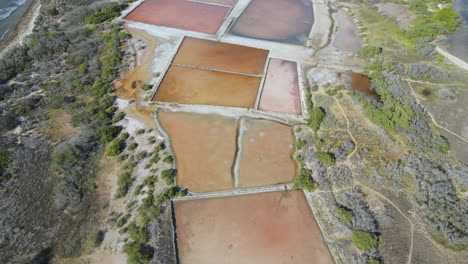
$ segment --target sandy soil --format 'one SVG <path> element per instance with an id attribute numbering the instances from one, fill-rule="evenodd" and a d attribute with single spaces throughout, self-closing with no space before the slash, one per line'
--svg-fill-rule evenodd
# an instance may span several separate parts
<path id="1" fill-rule="evenodd" d="M 299 191 L 275 192 L 243 196 L 175 202 L 175 208 L 176 226 L 180 263 L 200 264 L 221 263 L 229 264 L 240 263 L 250 264 L 257 263 L 317 263 L 324 264 L 333 263 L 329 252 L 323 241 L 317 224 L 303 193 Z"/>
<path id="2" fill-rule="evenodd" d="M 155 101 L 210 105 L 239 107 L 254 108 L 259 87 L 261 82 L 261 78 L 257 77 L 206 70 L 177 66 L 171 66 L 165 76 L 153 100 Z"/>
<path id="3" fill-rule="evenodd" d="M 230 189 L 234 187 L 233 186 L 231 171 L 236 149 L 236 140 L 237 124 L 235 119 L 216 115 L 205 115 L 189 113 L 182 113 L 159 111 L 158 113 L 159 121 L 166 132 L 170 135 L 173 149 L 175 154 L 176 167 L 178 171 L 177 176 L 177 184 L 183 188 L 187 188 L 191 191 L 197 192 L 201 192 Z"/>
<path id="4" fill-rule="evenodd" d="M 80 129 L 72 125 L 71 120 L 71 116 L 61 109 L 55 110 L 49 110 L 49 119 L 47 123 L 48 126 L 45 131 L 50 137 L 53 142 L 58 142 L 67 140 L 78 134 Z"/>
<path id="5" fill-rule="evenodd" d="M 338 31 L 333 42 L 333 46 L 343 51 L 350 52 L 354 53 L 359 51 L 363 45 L 363 41 L 359 35 L 359 29 L 355 23 L 353 19 L 348 13 L 341 9 L 338 12 L 337 17 Z"/>
<path id="6" fill-rule="evenodd" d="M 376 5 L 381 13 L 387 16 L 395 19 L 402 28 L 407 29 L 411 26 L 411 22 L 416 18 L 416 15 L 411 12 L 406 5 L 400 5 L 392 3 L 382 3 Z"/>
<path id="7" fill-rule="evenodd" d="M 312 5 L 310 1 L 300 0 L 253 0 L 239 18 L 231 29 L 231 33 L 246 37 L 275 41 L 298 44 L 304 45 L 311 30 L 314 21 Z"/>
<path id="8" fill-rule="evenodd" d="M 259 107 L 260 110 L 280 112 L 300 115 L 302 113 L 297 69 L 297 65 L 295 62 L 276 59 L 270 59 L 268 67 L 267 73 L 262 92 Z"/>
<path id="9" fill-rule="evenodd" d="M 224 17 L 228 14 L 230 8 L 222 6 L 181 0 L 148 0 L 143 3 L 127 16 L 126 19 L 139 22 L 156 25 L 194 31 L 210 34 L 215 34 L 224 21 Z"/>
<path id="10" fill-rule="evenodd" d="M 257 49 L 244 46 L 193 38 L 185 38 L 173 62 L 173 63 L 177 64 L 193 66 L 212 69 L 257 75 L 263 74 L 264 69 L 268 54 L 268 50 Z"/>
<path id="11" fill-rule="evenodd" d="M 295 163 L 292 159 L 294 139 L 291 127 L 270 121 L 255 119 L 247 119 L 244 123 L 246 128 L 242 140 L 242 154 L 240 162 L 240 166 L 239 183 L 240 187 L 250 187 L 265 186 L 292 182 L 295 176 Z"/>

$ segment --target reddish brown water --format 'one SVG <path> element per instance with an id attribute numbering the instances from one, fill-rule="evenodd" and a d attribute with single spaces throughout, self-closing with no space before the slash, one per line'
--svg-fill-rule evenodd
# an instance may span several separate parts
<path id="1" fill-rule="evenodd" d="M 207 40 L 186 37 L 183 42 L 173 62 L 173 63 L 177 64 L 193 66 L 226 71 L 260 75 L 263 73 L 268 54 L 268 50 L 264 50 L 237 45 Z"/>
<path id="2" fill-rule="evenodd" d="M 241 36 L 260 39 L 298 44 L 304 45 L 312 27 L 314 19 L 313 14 L 313 8 L 311 2 L 306 0 L 252 0 L 252 1 L 231 29 L 232 33 Z"/>
<path id="3" fill-rule="evenodd" d="M 205 199 L 175 202 L 175 211 L 178 251 L 181 264 L 199 264 L 257 264 L 261 263 L 276 264 L 302 264 L 307 263 L 332 264 L 333 261 L 326 245 L 323 240 L 318 226 L 302 191 L 291 191 L 287 192 L 276 192 L 211 199 Z"/>
<path id="4" fill-rule="evenodd" d="M 183 188 L 187 188 L 192 191 L 197 192 L 203 192 L 230 189 L 234 188 L 231 175 L 231 171 L 236 149 L 236 141 L 237 123 L 235 119 L 216 115 L 170 112 L 160 111 L 158 113 L 159 120 L 163 128 L 170 136 L 173 149 L 175 153 L 175 158 L 177 171 L 177 184 Z"/>
<path id="5" fill-rule="evenodd" d="M 266 78 L 264 84 L 259 106 L 259 110 L 280 112 L 300 115 L 302 112 L 301 107 L 299 87 L 298 79 L 297 66 L 295 62 L 287 61 L 276 59 L 270 59 Z"/>
<path id="6" fill-rule="evenodd" d="M 356 90 L 360 91 L 364 93 L 368 96 L 376 100 L 380 100 L 380 99 L 379 95 L 374 92 L 376 91 L 370 90 L 370 82 L 371 80 L 366 76 L 362 74 L 358 73 L 352 73 L 351 76 L 352 84 L 352 88 Z"/>
<path id="7" fill-rule="evenodd" d="M 281 124 L 275 122 L 257 119 L 246 119 L 245 123 L 248 128 L 243 137 L 242 144 L 243 149 L 240 164 L 240 175 L 239 177 L 240 187 L 251 187 L 272 185 L 292 182 L 295 175 L 295 164 L 292 159 L 294 139 L 291 127 Z"/>
<path id="8" fill-rule="evenodd" d="M 211 34 L 216 34 L 219 28 L 222 24 L 226 16 L 231 8 L 222 6 L 182 0 L 146 0 L 126 17 L 126 19 L 139 22 L 180 29 L 194 31 Z"/>
<path id="9" fill-rule="evenodd" d="M 254 108 L 258 89 L 262 78 L 235 74 L 177 66 L 171 66 L 167 72 L 153 100 L 155 101 L 172 102 L 187 104 L 195 104 L 224 106 Z"/>

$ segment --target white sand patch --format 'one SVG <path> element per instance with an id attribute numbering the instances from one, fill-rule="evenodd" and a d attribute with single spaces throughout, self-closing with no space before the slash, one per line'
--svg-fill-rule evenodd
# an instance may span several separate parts
<path id="1" fill-rule="evenodd" d="M 336 80 L 336 73 L 330 70 L 326 69 L 313 68 L 307 72 L 307 79 L 308 77 L 310 83 L 314 83 L 318 85 L 323 85 L 335 82 Z"/>
<path id="2" fill-rule="evenodd" d="M 121 110 L 125 108 L 130 104 L 130 100 L 128 100 L 117 98 L 116 100 L 116 104 L 118 109 Z"/>

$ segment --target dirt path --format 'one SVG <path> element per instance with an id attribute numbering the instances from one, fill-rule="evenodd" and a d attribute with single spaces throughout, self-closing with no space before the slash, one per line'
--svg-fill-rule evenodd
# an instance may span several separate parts
<path id="1" fill-rule="evenodd" d="M 415 98 L 415 99 L 420 106 L 424 108 L 434 124 L 436 126 L 441 129 L 442 129 L 456 137 L 463 141 L 463 142 L 468 143 L 468 140 L 461 136 L 442 126 L 437 123 L 433 115 L 428 111 L 424 107 L 420 102 L 419 98 L 412 86 L 410 81 L 408 79 L 407 82 L 410 88 L 411 92 L 411 93 Z"/>

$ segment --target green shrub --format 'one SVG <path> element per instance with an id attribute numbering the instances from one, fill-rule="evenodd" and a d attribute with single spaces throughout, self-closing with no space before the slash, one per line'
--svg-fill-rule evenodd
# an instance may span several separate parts
<path id="1" fill-rule="evenodd" d="M 174 183 L 174 179 L 176 175 L 176 170 L 174 169 L 170 169 L 162 171 L 161 177 L 165 182 L 168 186 L 172 186 Z"/>
<path id="2" fill-rule="evenodd" d="M 106 144 L 111 142 L 120 132 L 122 128 L 121 127 L 113 126 L 103 126 L 99 128 L 100 138 L 101 143 Z"/>
<path id="3" fill-rule="evenodd" d="M 377 55 L 382 53 L 383 49 L 381 47 L 371 46 L 367 46 L 362 49 L 362 50 L 358 52 L 358 55 L 362 57 L 371 58 Z"/>
<path id="4" fill-rule="evenodd" d="M 372 259 L 369 259 L 367 263 L 370 264 L 379 264 L 383 263 L 379 260 L 374 258 L 370 258 Z"/>
<path id="5" fill-rule="evenodd" d="M 168 164 L 172 164 L 173 161 L 173 157 L 169 155 L 167 156 L 163 159 L 163 163 L 164 162 Z"/>
<path id="6" fill-rule="evenodd" d="M 151 90 L 153 86 L 149 84 L 145 84 L 147 85 L 143 85 L 142 88 L 143 90 L 147 91 Z"/>
<path id="7" fill-rule="evenodd" d="M 151 158 L 149 162 L 153 164 L 154 164 L 158 163 L 161 159 L 157 153 L 155 153 L 152 158 Z"/>
<path id="8" fill-rule="evenodd" d="M 440 22 L 448 31 L 453 31 L 457 28 L 458 22 L 457 20 L 459 16 L 459 13 L 455 12 L 452 7 L 448 7 L 438 10 L 433 13 L 433 19 Z"/>
<path id="9" fill-rule="evenodd" d="M 10 158 L 11 154 L 10 152 L 5 150 L 1 150 L 0 153 L 0 179 L 6 175 L 6 171 L 10 163 Z"/>
<path id="10" fill-rule="evenodd" d="M 127 194 L 130 187 L 133 182 L 133 180 L 130 172 L 123 172 L 118 176 L 117 183 L 118 187 L 116 193 L 116 198 L 120 198 L 126 195 Z"/>
<path id="11" fill-rule="evenodd" d="M 353 215 L 352 212 L 345 208 L 341 207 L 340 206 L 337 210 L 338 214 L 338 217 L 342 223 L 346 225 L 350 225 L 352 222 Z"/>
<path id="12" fill-rule="evenodd" d="M 164 150 L 166 147 L 164 142 L 162 142 L 157 146 L 155 147 L 154 152 L 157 153 L 160 151 Z"/>
<path id="13" fill-rule="evenodd" d="M 127 148 L 130 152 L 131 151 L 135 150 L 138 146 L 138 144 L 134 142 L 135 143 L 131 143 Z"/>
<path id="14" fill-rule="evenodd" d="M 152 257 L 152 256 L 151 252 L 144 247 L 144 245 L 134 242 L 129 242 L 131 243 L 127 243 L 124 247 L 124 251 L 127 255 L 127 263 L 130 264 L 145 264 L 149 263 Z"/>
<path id="15" fill-rule="evenodd" d="M 305 190 L 310 192 L 315 190 L 317 187 L 312 177 L 312 171 L 304 168 L 300 168 L 298 172 L 298 174 L 295 179 L 294 186 L 296 188 L 302 188 Z"/>
<path id="16" fill-rule="evenodd" d="M 89 24 L 98 24 L 112 19 L 116 17 L 120 16 L 120 12 L 125 9 L 128 5 L 126 4 L 112 4 L 112 5 L 99 11 L 92 15 L 85 18 L 85 22 Z"/>
<path id="17" fill-rule="evenodd" d="M 127 230 L 130 238 L 136 242 L 142 244 L 146 244 L 149 240 L 149 235 L 148 231 L 146 227 L 139 227 L 134 223 L 130 223 Z"/>
<path id="18" fill-rule="evenodd" d="M 138 160 L 138 161 L 143 159 L 147 157 L 147 155 L 148 155 L 146 151 L 140 151 L 142 152 L 138 152 L 135 156 L 135 159 Z"/>
<path id="19" fill-rule="evenodd" d="M 306 144 L 305 140 L 299 139 L 297 139 L 295 144 L 296 150 L 301 150 L 304 146 Z"/>
<path id="20" fill-rule="evenodd" d="M 125 113 L 124 112 L 121 112 L 117 113 L 117 114 L 113 116 L 112 121 L 113 125 L 114 124 L 124 119 L 125 115 Z"/>
<path id="21" fill-rule="evenodd" d="M 104 232 L 101 230 L 94 230 L 90 232 L 89 232 L 87 236 L 87 243 L 90 247 L 94 248 L 99 247 L 102 243 L 104 239 Z"/>
<path id="22" fill-rule="evenodd" d="M 157 206 L 158 206 L 176 197 L 182 197 L 186 195 L 185 192 L 177 187 L 172 187 L 156 197 L 155 204 Z"/>
<path id="23" fill-rule="evenodd" d="M 323 108 L 319 107 L 314 107 L 313 106 L 312 111 L 310 114 L 310 117 L 311 118 L 307 119 L 307 125 L 316 132 L 320 129 L 321 123 L 322 123 L 325 116 L 325 111 Z"/>
<path id="24" fill-rule="evenodd" d="M 353 230 L 352 233 L 352 241 L 356 246 L 357 248 L 362 250 L 369 251 L 373 249 L 377 249 L 379 245 L 379 240 L 377 235 L 373 233 L 363 231 Z"/>
<path id="25" fill-rule="evenodd" d="M 319 152 L 316 154 L 316 158 L 320 161 L 325 165 L 328 167 L 330 166 L 334 166 L 336 161 L 335 160 L 334 156 L 331 155 L 331 154 L 324 152 Z"/>
<path id="26" fill-rule="evenodd" d="M 155 144 L 156 142 L 156 138 L 153 136 L 152 136 L 148 138 L 148 143 L 151 144 Z"/>
<path id="27" fill-rule="evenodd" d="M 144 179 L 146 180 L 143 181 L 143 185 L 145 185 L 149 188 L 154 188 L 155 183 L 158 181 L 158 177 L 154 175 L 152 176 L 150 176 Z"/>
<path id="28" fill-rule="evenodd" d="M 55 16 L 59 14 L 59 12 L 57 8 L 56 7 L 52 7 L 48 9 L 47 10 L 47 14 L 51 16 Z"/>
<path id="29" fill-rule="evenodd" d="M 124 142 L 120 140 L 114 140 L 107 149 L 106 154 L 109 156 L 116 156 L 122 153 L 122 151 L 124 146 Z"/>
<path id="30" fill-rule="evenodd" d="M 120 228 L 124 226 L 127 222 L 130 217 L 131 216 L 127 214 L 127 215 L 122 216 L 117 220 L 116 224 L 115 224 L 117 228 Z"/>

